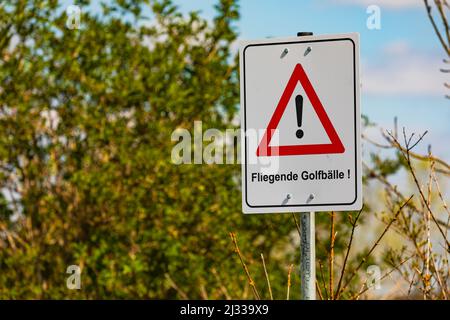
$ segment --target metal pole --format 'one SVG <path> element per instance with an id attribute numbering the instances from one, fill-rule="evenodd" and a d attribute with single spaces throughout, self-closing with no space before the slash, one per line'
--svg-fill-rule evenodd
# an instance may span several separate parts
<path id="1" fill-rule="evenodd" d="M 300 213 L 301 241 L 300 247 L 301 251 L 301 260 L 300 264 L 301 270 L 301 296 L 302 300 L 316 300 L 316 293 L 315 284 L 316 280 L 315 259 L 315 216 L 314 212 Z"/>
<path id="2" fill-rule="evenodd" d="M 301 253 L 301 259 L 300 263 L 301 273 L 301 300 L 316 300 L 316 293 L 315 284 L 316 280 L 315 259 L 315 212 L 307 212 L 305 213 L 300 213 L 301 241 L 300 247 Z M 297 37 L 312 36 L 314 32 L 298 32 Z M 314 199 L 314 195 L 312 193 L 307 201 Z"/>

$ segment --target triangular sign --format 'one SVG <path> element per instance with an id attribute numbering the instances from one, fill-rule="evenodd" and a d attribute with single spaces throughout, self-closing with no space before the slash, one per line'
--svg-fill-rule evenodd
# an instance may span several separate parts
<path id="1" fill-rule="evenodd" d="M 297 64 L 291 76 L 268 125 L 263 137 L 257 149 L 257 156 L 286 156 L 297 155 L 320 154 L 326 154 L 343 153 L 345 149 L 324 108 L 301 64 Z M 279 146 L 269 146 L 269 144 L 292 95 L 297 84 L 297 80 L 302 85 L 323 127 L 331 142 L 328 144 L 289 145 Z"/>

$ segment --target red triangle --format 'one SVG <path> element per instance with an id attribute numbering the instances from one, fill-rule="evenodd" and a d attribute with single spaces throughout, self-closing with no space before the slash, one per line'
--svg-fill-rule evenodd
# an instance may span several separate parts
<path id="1" fill-rule="evenodd" d="M 283 156 L 295 155 L 324 154 L 343 153 L 345 149 L 324 108 L 301 64 L 297 64 L 291 76 L 281 97 L 269 123 L 262 139 L 257 149 L 257 156 Z M 275 146 L 269 146 L 272 136 L 277 128 L 281 118 L 296 87 L 297 81 L 302 85 L 329 138 L 332 143 L 326 144 L 293 145 Z"/>

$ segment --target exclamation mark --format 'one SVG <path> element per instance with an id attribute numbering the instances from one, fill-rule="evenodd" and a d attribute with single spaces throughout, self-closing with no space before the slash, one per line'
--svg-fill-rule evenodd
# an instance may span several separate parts
<path id="1" fill-rule="evenodd" d="M 350 180 L 350 169 L 348 169 L 348 177 Z"/>
<path id="2" fill-rule="evenodd" d="M 297 95 L 295 99 L 296 109 L 297 119 L 297 123 L 299 128 L 302 126 L 302 122 L 303 104 L 303 98 L 301 95 Z M 296 134 L 297 138 L 301 139 L 302 138 L 304 134 L 303 130 L 299 129 L 296 131 Z"/>

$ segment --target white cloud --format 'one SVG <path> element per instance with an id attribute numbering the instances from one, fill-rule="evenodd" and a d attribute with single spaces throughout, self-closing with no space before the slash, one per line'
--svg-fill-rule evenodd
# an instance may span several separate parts
<path id="1" fill-rule="evenodd" d="M 411 52 L 411 49 L 409 44 L 405 41 L 395 41 L 397 42 L 392 42 L 387 44 L 383 49 L 383 53 L 387 55 L 397 56 L 402 55 L 406 55 Z"/>
<path id="2" fill-rule="evenodd" d="M 447 76 L 439 71 L 439 69 L 445 67 L 440 55 L 427 52 L 421 52 L 416 49 L 411 48 L 406 42 L 394 42 L 384 47 L 376 61 L 364 61 L 362 65 L 362 89 L 364 93 L 382 95 L 404 95 L 443 96 L 449 92 L 442 86 L 445 81 L 450 82 Z"/>
<path id="3" fill-rule="evenodd" d="M 423 7 L 424 5 L 422 0 L 331 0 L 336 3 L 349 4 L 361 5 L 362 6 L 377 5 L 383 8 L 397 9 L 406 8 L 412 8 Z"/>

